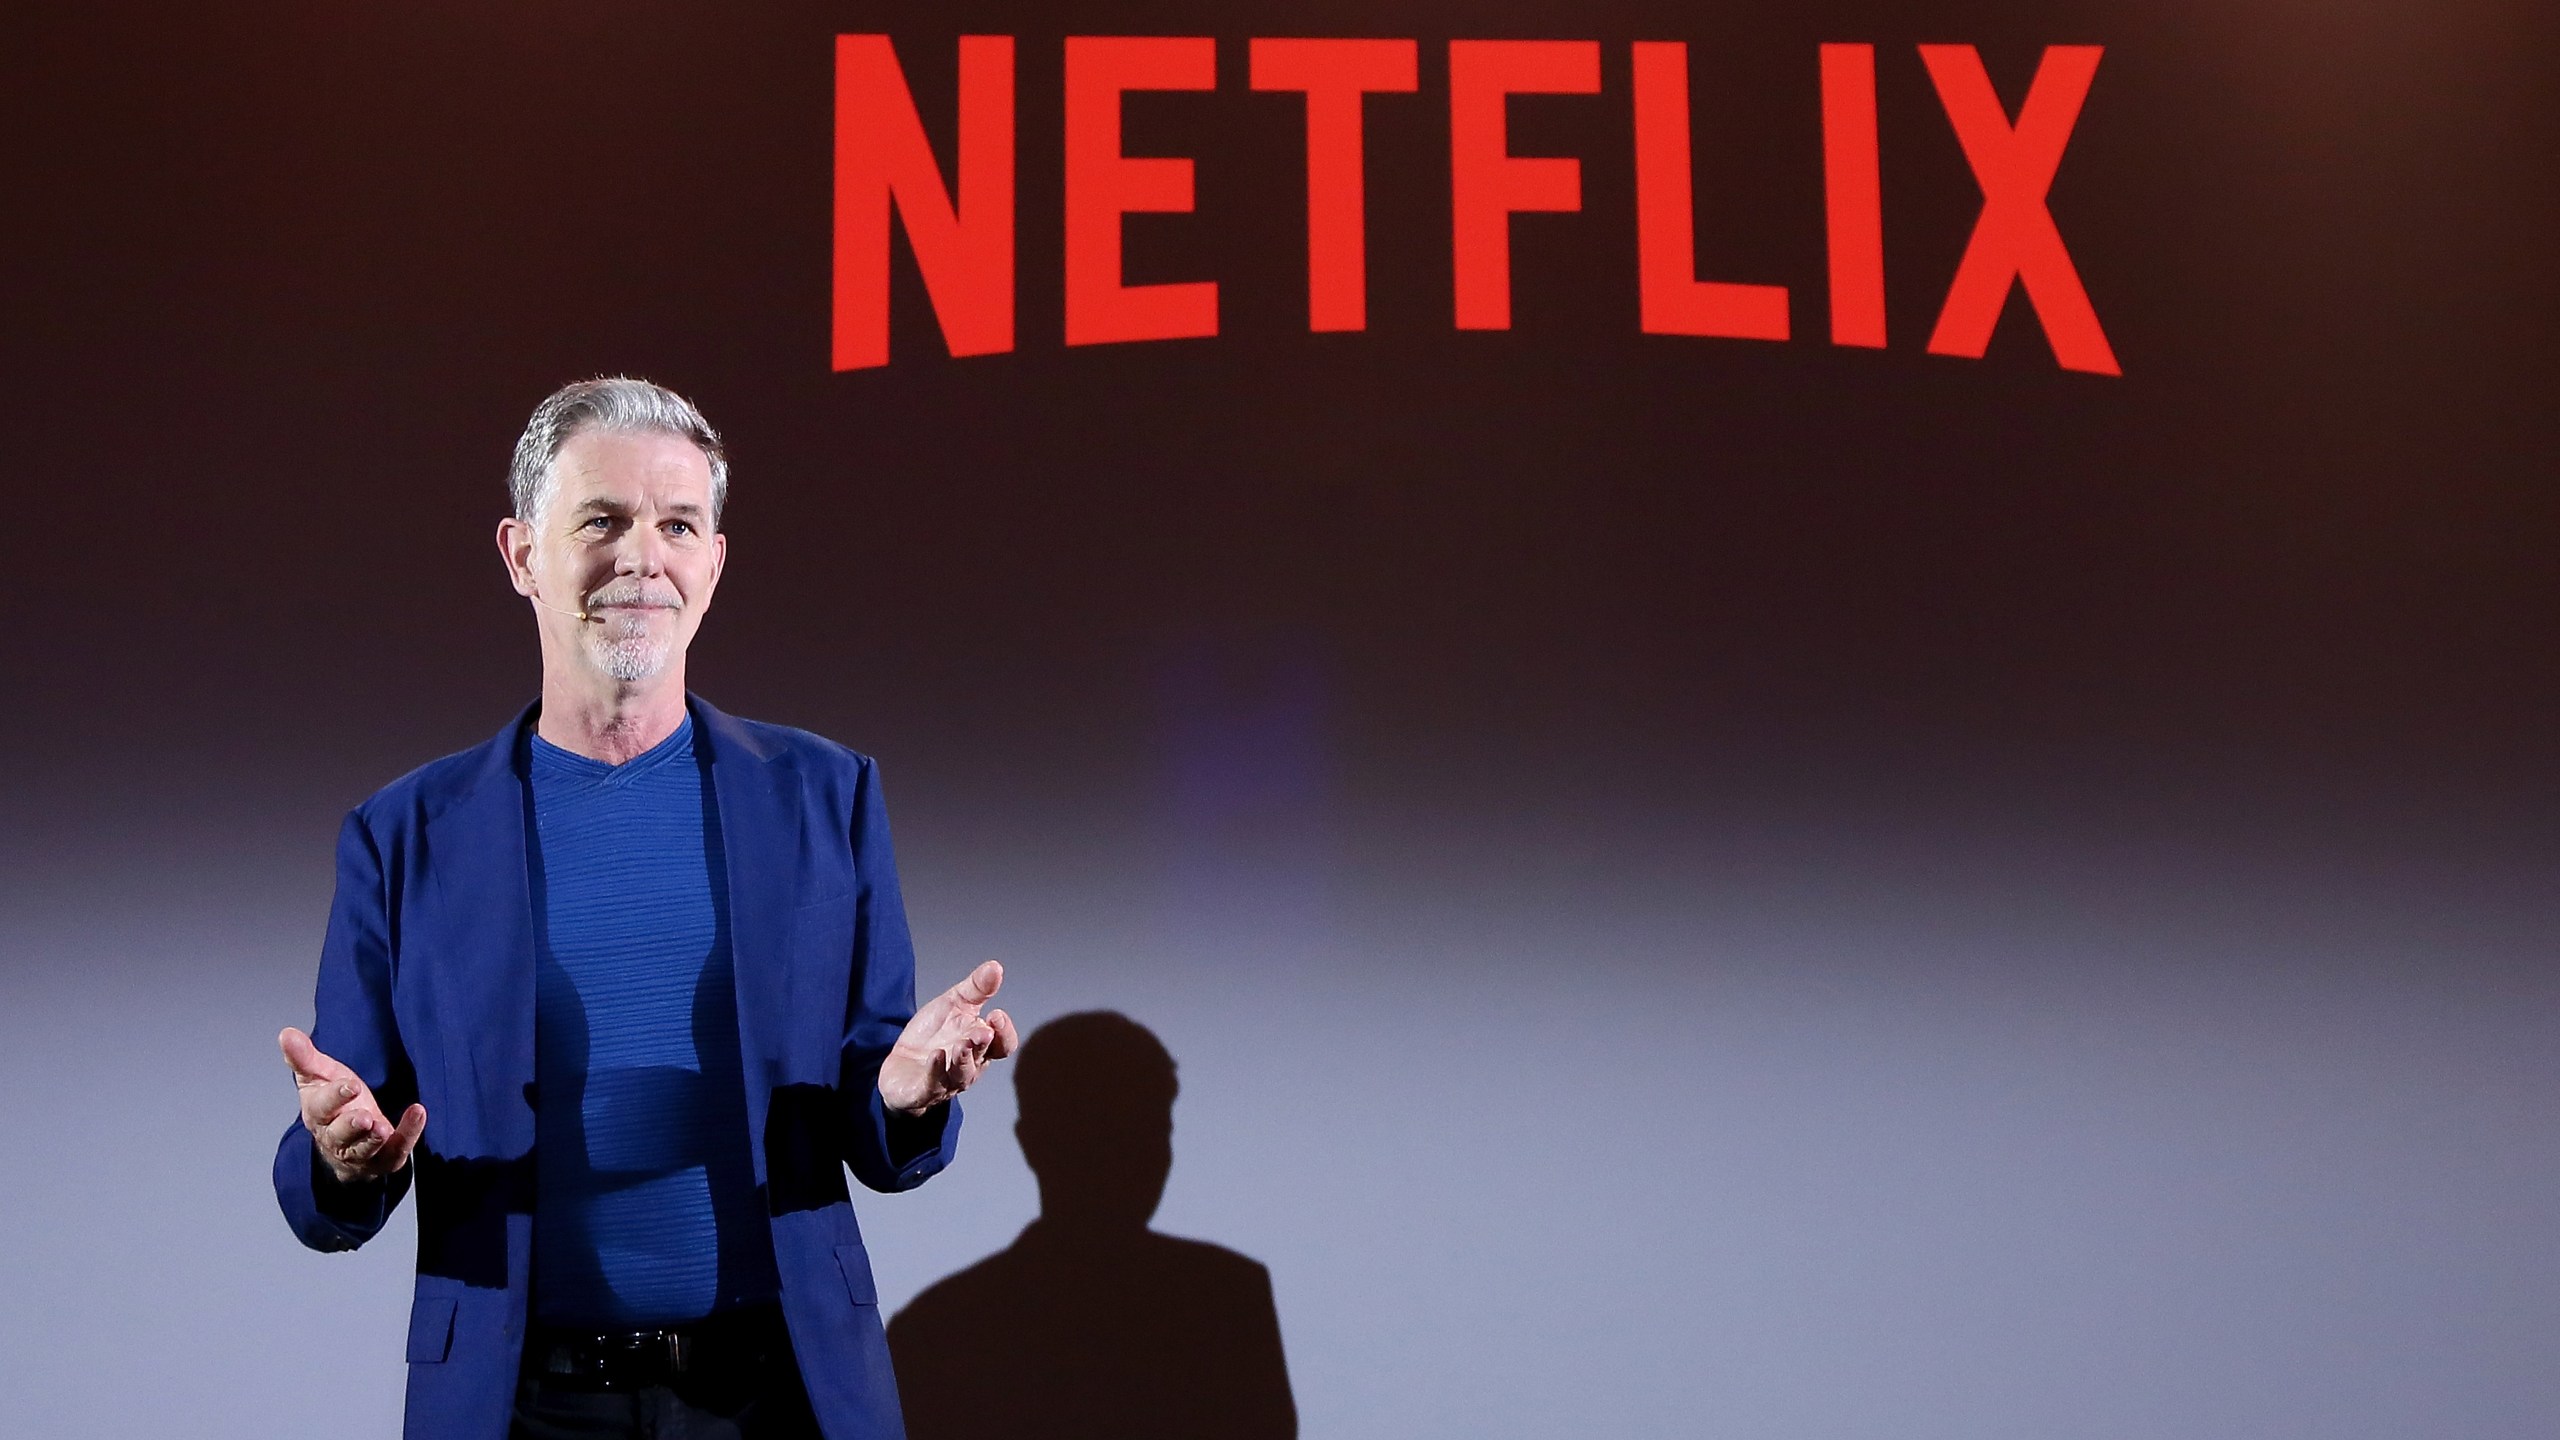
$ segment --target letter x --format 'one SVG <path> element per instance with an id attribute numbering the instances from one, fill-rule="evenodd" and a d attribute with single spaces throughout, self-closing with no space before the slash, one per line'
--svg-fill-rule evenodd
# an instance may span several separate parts
<path id="1" fill-rule="evenodd" d="M 2120 368 L 2045 203 L 2103 50 L 2097 46 L 2048 46 L 2013 128 L 1973 45 L 1923 45 L 1918 48 L 1981 190 L 1985 202 L 1927 347 L 1931 353 L 1981 358 L 2015 279 L 2022 284 L 2062 368 L 2118 376 Z"/>

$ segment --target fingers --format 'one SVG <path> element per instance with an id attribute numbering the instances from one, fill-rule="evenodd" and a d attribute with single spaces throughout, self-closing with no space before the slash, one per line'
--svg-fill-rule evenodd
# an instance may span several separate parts
<path id="1" fill-rule="evenodd" d="M 949 992 L 952 998 L 961 1003 L 974 1006 L 982 1004 L 996 994 L 1003 980 L 1003 968 L 1000 962 L 991 959 L 981 964 Z"/>
<path id="2" fill-rule="evenodd" d="M 426 1121 L 426 1112 L 423 1104 L 413 1103 L 405 1111 L 399 1124 L 382 1143 L 376 1154 L 377 1168 L 383 1173 L 394 1172 L 407 1162 L 422 1136 Z"/>
<path id="3" fill-rule="evenodd" d="M 413 1103 L 404 1113 L 399 1126 L 392 1126 L 371 1104 L 351 1105 L 330 1123 L 314 1130 L 315 1141 L 323 1156 L 334 1168 L 352 1176 L 379 1177 L 393 1173 L 407 1163 L 423 1134 L 427 1113 L 422 1105 Z"/>
<path id="4" fill-rule="evenodd" d="M 314 1129 L 315 1138 L 327 1154 L 347 1163 L 360 1163 L 371 1156 L 394 1131 L 372 1104 L 349 1103 L 328 1120 Z"/>
<path id="5" fill-rule="evenodd" d="M 380 1145 L 363 1115 L 351 1114 L 313 1132 L 314 1147 L 320 1157 L 341 1181 L 351 1182 L 372 1176 L 371 1162 Z"/>
<path id="6" fill-rule="evenodd" d="M 334 1126 L 341 1145 L 354 1143 L 367 1135 L 377 1144 L 387 1139 L 393 1128 L 381 1118 L 368 1085 L 347 1066 L 318 1050 L 306 1034 L 289 1026 L 279 1035 L 279 1045 L 293 1069 L 305 1124 L 325 1145 L 329 1140 L 328 1127 Z"/>
<path id="7" fill-rule="evenodd" d="M 349 1075 L 347 1067 L 319 1050 L 307 1035 L 297 1028 L 287 1026 L 278 1037 L 279 1047 L 299 1082 L 335 1080 Z"/>
<path id="8" fill-rule="evenodd" d="M 396 1128 L 383 1117 L 368 1088 L 349 1067 L 319 1051 L 306 1033 L 288 1026 L 278 1036 L 279 1048 L 294 1072 L 305 1123 L 324 1159 L 337 1169 L 378 1176 L 396 1171 L 407 1162 L 422 1135 L 427 1114 L 422 1104 L 410 1105 Z"/>
<path id="9" fill-rule="evenodd" d="M 881 1095 L 894 1107 L 911 1114 L 948 1099 L 973 1085 L 991 1061 L 1011 1055 L 1020 1045 L 1016 1024 L 1001 1010 L 980 1013 L 980 1007 L 1000 989 L 1005 974 L 1000 962 L 990 960 L 979 965 L 965 979 L 926 1003 L 909 1020 L 883 1064 L 878 1083 Z"/>
<path id="10" fill-rule="evenodd" d="M 295 1032 L 287 1032 L 302 1041 L 302 1048 L 318 1058 L 316 1068 L 326 1067 L 332 1074 L 315 1074 L 304 1066 L 314 1063 L 308 1060 L 295 1067 L 297 1093 L 306 1126 L 316 1132 L 337 1120 L 349 1107 L 370 1108 L 370 1092 L 363 1082 L 344 1066 L 311 1049 L 308 1040 Z"/>
<path id="11" fill-rule="evenodd" d="M 298 1085 L 305 1123 L 315 1131 L 337 1122 L 347 1111 L 371 1109 L 369 1097 L 361 1083 L 349 1079 L 333 1082 L 303 1081 Z"/>
<path id="12" fill-rule="evenodd" d="M 990 1063 L 1009 1054 L 1017 1043 L 1015 1025 L 1003 1011 L 995 1011 L 961 1029 L 944 1042 L 938 1060 L 951 1094 L 965 1090 L 980 1078 Z"/>
<path id="13" fill-rule="evenodd" d="M 970 1031 L 965 1029 L 951 1035 L 941 1044 L 938 1056 L 940 1067 L 947 1077 L 957 1078 L 964 1074 L 971 1060 L 973 1047 Z"/>

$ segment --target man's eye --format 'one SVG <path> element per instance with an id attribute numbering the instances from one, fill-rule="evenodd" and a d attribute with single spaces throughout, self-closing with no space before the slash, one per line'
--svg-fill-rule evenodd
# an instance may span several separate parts
<path id="1" fill-rule="evenodd" d="M 607 527 L 610 522 L 608 517 L 600 516 L 591 517 L 584 522 L 584 527 L 593 528 Z"/>
<path id="2" fill-rule="evenodd" d="M 669 529 L 674 533 L 681 535 L 689 535 L 693 533 L 692 528 L 688 522 L 678 521 L 669 522 Z"/>

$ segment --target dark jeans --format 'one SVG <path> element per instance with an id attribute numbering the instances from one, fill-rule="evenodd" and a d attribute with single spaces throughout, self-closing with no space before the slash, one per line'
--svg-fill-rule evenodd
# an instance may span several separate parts
<path id="1" fill-rule="evenodd" d="M 777 1314 L 769 1343 L 724 1357 L 724 1363 L 690 1372 L 671 1383 L 609 1392 L 579 1387 L 528 1364 L 521 1368 L 509 1440 L 761 1440 L 820 1440 L 798 1367 Z"/>

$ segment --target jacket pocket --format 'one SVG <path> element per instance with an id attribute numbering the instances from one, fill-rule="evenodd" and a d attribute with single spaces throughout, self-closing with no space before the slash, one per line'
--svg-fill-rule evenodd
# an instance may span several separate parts
<path id="1" fill-rule="evenodd" d="M 835 1255 L 853 1303 L 859 1306 L 876 1306 L 878 1302 L 875 1283 L 865 1248 L 858 1243 L 835 1246 Z"/>
<path id="2" fill-rule="evenodd" d="M 421 1297 L 414 1300 L 406 1349 L 406 1359 L 411 1363 L 442 1363 L 448 1358 L 457 1302 L 451 1297 Z"/>

